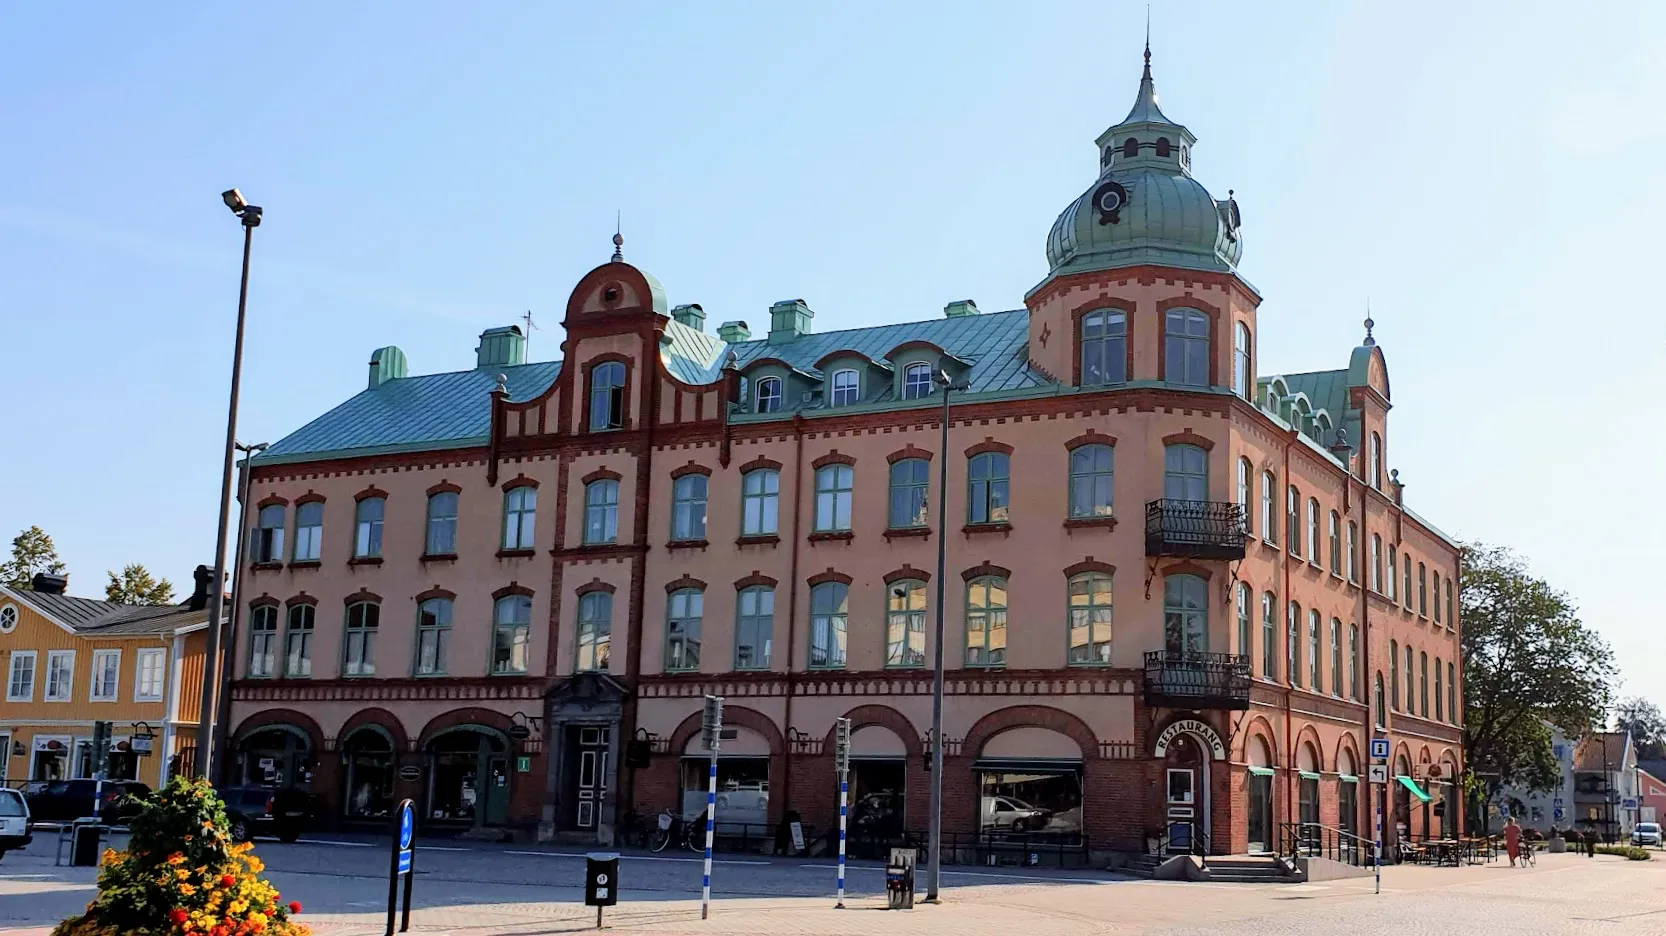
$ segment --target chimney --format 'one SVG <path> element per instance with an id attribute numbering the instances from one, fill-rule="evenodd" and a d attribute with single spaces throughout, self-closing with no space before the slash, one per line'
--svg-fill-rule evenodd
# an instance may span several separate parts
<path id="1" fill-rule="evenodd" d="M 407 377 L 407 364 L 405 355 L 399 347 L 389 346 L 375 350 L 370 360 L 368 388 L 375 389 L 386 382 Z"/>
<path id="2" fill-rule="evenodd" d="M 525 363 L 525 337 L 519 326 L 506 326 L 485 330 L 480 337 L 480 342 L 477 348 L 477 368 L 516 366 Z"/>
<path id="3" fill-rule="evenodd" d="M 680 323 L 697 331 L 703 331 L 704 323 L 706 317 L 702 307 L 698 304 L 684 304 L 673 307 L 671 316 Z"/>
<path id="4" fill-rule="evenodd" d="M 811 332 L 811 322 L 815 314 L 802 299 L 778 301 L 771 306 L 771 326 L 769 334 L 769 341 L 783 343 L 792 341 Z"/>
<path id="5" fill-rule="evenodd" d="M 192 611 L 200 611 L 205 609 L 207 605 L 212 577 L 212 573 L 208 566 L 200 564 L 193 571 L 194 585 L 194 591 L 187 603 L 187 610 Z"/>
<path id="6" fill-rule="evenodd" d="M 44 573 L 36 573 L 31 580 L 31 589 L 37 593 L 62 595 L 66 592 L 68 575 L 51 575 Z"/>
<path id="7" fill-rule="evenodd" d="M 718 329 L 718 336 L 725 342 L 729 344 L 743 343 L 750 340 L 751 336 L 748 324 L 744 321 L 736 320 L 722 323 Z"/>
<path id="8" fill-rule="evenodd" d="M 979 310 L 973 300 L 956 300 L 948 303 L 943 310 L 946 318 L 968 317 L 980 314 Z"/>

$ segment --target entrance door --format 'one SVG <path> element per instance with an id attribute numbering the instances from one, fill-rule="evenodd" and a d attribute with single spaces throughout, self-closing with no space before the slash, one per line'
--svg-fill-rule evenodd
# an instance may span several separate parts
<path id="1" fill-rule="evenodd" d="M 1196 821 L 1197 797 L 1196 771 L 1192 768 L 1169 768 L 1167 772 L 1166 816 L 1169 839 L 1169 853 L 1174 854 L 1186 854 L 1192 851 L 1194 822 Z"/>
<path id="2" fill-rule="evenodd" d="M 1252 773 L 1248 781 L 1248 819 L 1247 828 L 1248 850 L 1253 853 L 1263 853 L 1271 850 L 1272 813 L 1272 777 L 1270 773 Z"/>
<path id="3" fill-rule="evenodd" d="M 1299 783 L 1299 820 L 1301 824 L 1300 838 L 1309 854 L 1317 852 L 1320 833 L 1319 826 L 1319 781 L 1318 777 L 1302 774 Z"/>
<path id="4" fill-rule="evenodd" d="M 1358 802 L 1357 798 L 1358 782 L 1340 782 L 1339 787 L 1339 824 L 1342 830 L 1354 835 L 1358 835 Z"/>
<path id="5" fill-rule="evenodd" d="M 509 764 L 507 756 L 499 754 L 492 754 L 487 759 L 487 780 L 484 792 L 485 796 L 484 822 L 488 825 L 498 826 L 505 824 L 509 794 Z"/>
<path id="6" fill-rule="evenodd" d="M 609 730 L 604 727 L 576 726 L 569 729 L 570 750 L 575 754 L 572 801 L 574 805 L 573 828 L 586 831 L 594 831 L 599 821 L 602 801 L 605 797 L 608 768 L 607 762 L 609 738 Z"/>

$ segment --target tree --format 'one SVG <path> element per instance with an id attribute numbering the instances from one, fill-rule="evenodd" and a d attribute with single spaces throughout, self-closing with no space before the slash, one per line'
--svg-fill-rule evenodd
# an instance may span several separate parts
<path id="1" fill-rule="evenodd" d="M 0 564 L 0 583 L 10 588 L 22 590 L 32 590 L 32 581 L 35 574 L 64 575 L 66 566 L 59 559 L 51 538 L 38 526 L 32 526 L 19 534 L 12 542 L 12 559 Z"/>
<path id="2" fill-rule="evenodd" d="M 1618 729 L 1630 731 L 1640 759 L 1658 759 L 1666 757 L 1666 718 L 1655 704 L 1640 696 L 1634 696 L 1620 702 L 1617 708 L 1616 721 Z"/>
<path id="3" fill-rule="evenodd" d="M 156 580 L 142 564 L 126 564 L 119 577 L 115 572 L 108 572 L 109 580 L 106 590 L 107 601 L 124 605 L 148 605 L 152 606 L 170 604 L 173 600 L 173 585 L 166 579 Z"/>
<path id="4" fill-rule="evenodd" d="M 1465 745 L 1470 768 L 1477 774 L 1494 776 L 1501 782 L 1544 791 L 1555 786 L 1560 773 L 1552 755 L 1548 723 L 1573 736 L 1605 724 L 1611 695 L 1612 654 L 1603 640 L 1580 621 L 1568 597 L 1529 573 L 1524 562 L 1509 550 L 1477 543 L 1464 545 L 1461 564 L 1463 689 L 1465 710 Z"/>

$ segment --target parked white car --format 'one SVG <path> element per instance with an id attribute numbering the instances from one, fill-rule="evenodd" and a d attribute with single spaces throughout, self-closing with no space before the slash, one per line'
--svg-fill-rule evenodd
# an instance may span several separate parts
<path id="1" fill-rule="evenodd" d="M 1658 823 L 1650 822 L 1641 822 L 1636 825 L 1631 836 L 1631 844 L 1639 846 L 1652 846 L 1659 847 L 1663 844 L 1661 827 Z"/>
<path id="2" fill-rule="evenodd" d="M 0 788 L 0 857 L 8 850 L 19 849 L 28 845 L 32 839 L 31 818 L 27 801 L 17 790 Z"/>

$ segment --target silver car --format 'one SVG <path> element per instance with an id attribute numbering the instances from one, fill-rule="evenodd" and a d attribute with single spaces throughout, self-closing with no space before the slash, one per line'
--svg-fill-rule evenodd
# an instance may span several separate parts
<path id="1" fill-rule="evenodd" d="M 1639 846 L 1651 846 L 1660 847 L 1662 843 L 1662 830 L 1660 824 L 1653 822 L 1640 822 L 1635 827 L 1631 837 L 1631 844 Z"/>

